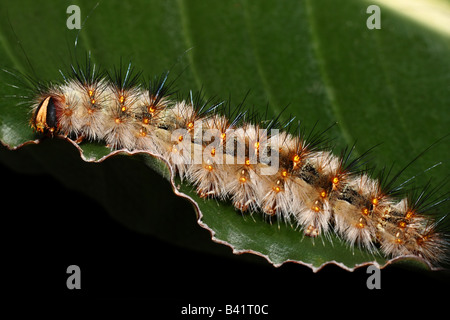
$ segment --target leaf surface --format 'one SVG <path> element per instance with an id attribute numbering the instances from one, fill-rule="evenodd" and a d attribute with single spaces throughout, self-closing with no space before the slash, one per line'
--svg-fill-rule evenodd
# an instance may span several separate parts
<path id="1" fill-rule="evenodd" d="M 53 82 L 62 81 L 60 70 L 65 75 L 71 62 L 83 58 L 88 50 L 95 63 L 108 70 L 122 61 L 131 61 L 148 79 L 169 69 L 183 97 L 191 90 L 203 89 L 207 96 L 217 96 L 238 103 L 250 92 L 244 104 L 264 114 L 268 103 L 267 118 L 274 118 L 287 106 L 282 118 L 294 116 L 310 130 L 316 123 L 320 131 L 337 122 L 327 133 L 333 140 L 337 154 L 347 145 L 356 143 L 356 155 L 380 143 L 374 151 L 373 164 L 379 167 L 394 165 L 394 171 L 402 168 L 421 152 L 448 133 L 450 127 L 448 77 L 450 69 L 450 43 L 448 34 L 437 32 L 382 5 L 381 30 L 369 30 L 366 26 L 368 2 L 353 0 L 338 4 L 332 0 L 282 1 L 220 1 L 216 2 L 177 0 L 169 1 L 104 1 L 97 6 L 89 1 L 77 1 L 82 13 L 83 24 L 82 31 L 66 29 L 66 2 L 20 0 L 3 2 L 0 6 L 0 56 L 2 68 L 16 71 L 0 72 L 2 95 L 0 102 L 0 139 L 10 150 L 20 146 L 35 157 L 35 162 L 26 157 L 19 161 L 2 150 L 2 161 L 25 172 L 34 166 L 45 172 L 50 172 L 76 189 L 85 190 L 86 174 L 81 174 L 82 163 L 76 148 L 85 161 L 97 162 L 92 170 L 105 190 L 94 195 L 118 220 L 139 231 L 155 234 L 177 243 L 184 242 L 173 232 L 168 234 L 157 227 L 162 215 L 169 220 L 179 216 L 178 209 L 158 205 L 160 212 L 151 206 L 139 206 L 140 215 L 127 216 L 125 200 L 115 207 L 107 204 L 117 193 L 111 191 L 118 182 L 123 183 L 123 189 L 136 188 L 148 195 L 149 202 L 168 203 L 173 197 L 170 184 L 162 182 L 163 188 L 143 179 L 136 181 L 125 177 L 155 176 L 145 172 L 149 168 L 170 180 L 170 172 L 164 163 L 147 155 L 115 155 L 109 158 L 110 150 L 100 143 L 84 142 L 78 147 L 64 147 L 58 142 L 22 146 L 38 138 L 28 125 L 30 114 L 21 96 L 29 94 L 13 75 L 20 72 Z M 303 239 L 302 232 L 286 225 L 265 222 L 260 214 L 241 216 L 227 203 L 199 199 L 191 187 L 174 180 L 172 188 L 194 200 L 201 225 L 211 231 L 216 241 L 229 244 L 235 252 L 252 252 L 264 256 L 277 266 L 287 261 L 301 262 L 316 270 L 328 262 L 334 262 L 349 270 L 373 260 L 384 266 L 386 258 L 371 255 L 357 248 L 351 249 L 334 236 L 329 239 Z M 404 181 L 414 175 L 418 185 L 426 183 L 430 177 L 437 179 L 448 174 L 448 139 L 444 139 L 404 171 Z M 60 149 L 65 149 L 63 158 L 78 168 L 79 176 L 52 164 Z M 116 171 L 118 181 L 110 181 L 99 173 L 105 166 Z M 124 163 L 133 173 L 125 172 L 119 168 Z M 49 149 L 47 153 L 37 151 L 42 145 Z M 133 158 L 146 165 L 137 165 Z M 425 170 L 442 161 L 441 165 Z"/>

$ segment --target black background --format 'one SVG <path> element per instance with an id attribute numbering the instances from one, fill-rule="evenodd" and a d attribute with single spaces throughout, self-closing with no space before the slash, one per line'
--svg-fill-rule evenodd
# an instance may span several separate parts
<path id="1" fill-rule="evenodd" d="M 369 290 L 366 285 L 367 277 L 366 268 L 360 268 L 353 272 L 343 270 L 336 266 L 327 266 L 316 274 L 308 268 L 290 262 L 276 269 L 264 261 L 251 262 L 243 256 L 235 255 L 222 256 L 185 249 L 159 240 L 149 235 L 139 234 L 126 228 L 111 218 L 108 213 L 93 200 L 84 195 L 65 188 L 55 179 L 46 175 L 27 175 L 17 173 L 4 166 L 0 166 L 2 186 L 2 291 L 12 300 L 80 302 L 136 301 L 149 307 L 152 312 L 164 312 L 172 316 L 179 315 L 182 307 L 187 305 L 223 307 L 227 304 L 268 304 L 271 317 L 283 314 L 295 314 L 308 311 L 313 314 L 336 310 L 328 308 L 333 304 L 345 309 L 384 301 L 388 298 L 400 304 L 405 303 L 410 306 L 416 301 L 423 303 L 428 298 L 435 305 L 437 299 L 443 298 L 448 301 L 449 272 L 421 272 L 397 266 L 389 266 L 381 271 L 381 290 Z M 81 290 L 70 290 L 66 288 L 67 267 L 74 264 L 81 268 Z M 308 303 L 324 301 L 327 307 L 314 307 Z M 207 232 L 199 227 L 197 232 Z"/>

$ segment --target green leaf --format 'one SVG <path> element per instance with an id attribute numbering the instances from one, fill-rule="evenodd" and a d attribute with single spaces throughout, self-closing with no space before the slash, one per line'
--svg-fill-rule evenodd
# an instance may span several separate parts
<path id="1" fill-rule="evenodd" d="M 65 72 L 73 58 L 84 59 L 85 52 L 90 50 L 93 61 L 108 70 L 122 61 L 131 60 L 148 78 L 170 69 L 172 78 L 179 77 L 176 84 L 182 94 L 202 88 L 207 95 L 228 98 L 237 103 L 250 91 L 245 103 L 264 113 L 269 102 L 268 118 L 275 116 L 288 104 L 284 117 L 295 116 L 310 130 L 317 121 L 320 130 L 338 122 L 328 133 L 334 140 L 336 153 L 357 141 L 356 150 L 359 155 L 379 142 L 373 162 L 378 167 L 394 164 L 394 171 L 402 168 L 421 152 L 448 133 L 450 96 L 448 85 L 450 44 L 448 32 L 440 32 L 381 4 L 381 30 L 369 30 L 366 26 L 368 2 L 353 0 L 337 3 L 331 0 L 287 1 L 132 1 L 103 1 L 97 5 L 89 1 L 76 1 L 82 10 L 83 30 L 67 30 L 66 1 L 3 1 L 0 6 L 0 59 L 3 68 L 35 76 L 47 81 L 61 81 L 60 69 Z M 161 217 L 178 217 L 175 208 L 146 209 L 153 212 L 130 217 L 108 204 L 110 199 L 117 196 L 107 178 L 99 173 L 107 167 L 126 188 L 136 186 L 124 178 L 143 174 L 154 180 L 156 175 L 146 172 L 154 170 L 170 181 L 169 172 L 165 164 L 147 155 L 116 155 L 108 157 L 110 150 L 99 143 L 84 142 L 78 147 L 62 141 L 23 146 L 37 138 L 28 125 L 30 116 L 26 105 L 18 103 L 27 92 L 10 72 L 1 72 L 0 139 L 9 149 L 22 148 L 12 155 L 3 150 L 1 161 L 23 171 L 36 170 L 50 172 L 74 188 L 85 191 L 87 174 L 82 174 L 83 170 L 92 170 L 105 190 L 94 195 L 118 220 L 138 231 L 154 234 L 176 243 L 184 243 L 181 239 L 160 230 Z M 349 270 L 372 261 L 384 266 L 388 260 L 380 256 L 372 256 L 357 248 L 349 249 L 338 239 L 303 239 L 301 232 L 283 224 L 271 224 L 264 221 L 260 214 L 242 217 L 228 204 L 199 199 L 190 187 L 173 180 L 176 194 L 182 193 L 194 202 L 200 218 L 199 224 L 211 231 L 215 241 L 230 245 L 235 252 L 253 252 L 263 256 L 276 265 L 289 261 L 301 262 L 316 270 L 328 262 L 334 262 Z M 448 174 L 448 137 L 429 150 L 404 172 L 404 180 L 414 176 L 419 186 L 432 178 L 436 180 Z M 154 201 L 172 202 L 169 182 L 162 189 L 146 180 L 137 181 L 142 193 L 156 195 Z M 76 168 L 77 174 L 70 174 L 51 160 L 59 154 Z M 102 162 L 88 165 L 79 160 L 79 151 L 85 161 Z M 192 225 L 183 234 L 196 233 L 196 227 Z M 190 246 L 197 246 L 200 241 L 193 240 Z M 186 226 L 181 223 L 177 231 Z M 426 169 L 442 162 L 431 170 Z"/>

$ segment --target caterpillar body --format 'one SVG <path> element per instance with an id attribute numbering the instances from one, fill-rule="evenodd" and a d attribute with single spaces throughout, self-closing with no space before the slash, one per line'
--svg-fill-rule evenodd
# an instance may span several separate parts
<path id="1" fill-rule="evenodd" d="M 428 186 L 418 194 L 398 198 L 398 189 L 391 184 L 372 178 L 366 170 L 360 170 L 364 156 L 351 160 L 351 150 L 336 156 L 329 150 L 323 150 L 323 134 L 306 133 L 298 127 L 293 134 L 285 127 L 292 127 L 291 120 L 283 125 L 276 119 L 264 122 L 252 121 L 255 117 L 242 110 L 242 104 L 227 116 L 218 110 L 227 109 L 224 102 L 203 101 L 201 94 L 191 94 L 185 99 L 173 99 L 172 83 L 168 82 L 166 74 L 145 84 L 140 83 L 140 73 L 135 73 L 131 65 L 109 73 L 99 72 L 87 61 L 86 66 L 72 65 L 71 76 L 64 76 L 64 82 L 57 84 L 37 85 L 36 96 L 31 108 L 31 126 L 41 134 L 68 136 L 77 141 L 85 139 L 105 142 L 112 149 L 142 150 L 165 159 L 180 178 L 192 184 L 201 197 L 230 201 L 237 210 L 252 213 L 256 212 L 285 221 L 295 227 L 300 227 L 306 236 L 315 237 L 334 232 L 352 246 L 361 246 L 372 252 L 379 249 L 387 257 L 410 255 L 418 256 L 435 265 L 445 261 L 448 244 L 446 233 L 440 230 L 438 221 L 427 213 L 435 205 L 426 202 L 427 193 L 434 191 Z"/>

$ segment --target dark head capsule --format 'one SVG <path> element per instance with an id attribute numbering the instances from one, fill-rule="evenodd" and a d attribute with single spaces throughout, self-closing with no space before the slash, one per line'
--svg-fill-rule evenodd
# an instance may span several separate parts
<path id="1" fill-rule="evenodd" d="M 57 102 L 55 98 L 51 96 L 48 96 L 39 104 L 35 112 L 32 123 L 33 127 L 39 132 L 47 131 L 52 133 L 56 130 L 58 125 L 57 120 Z"/>

